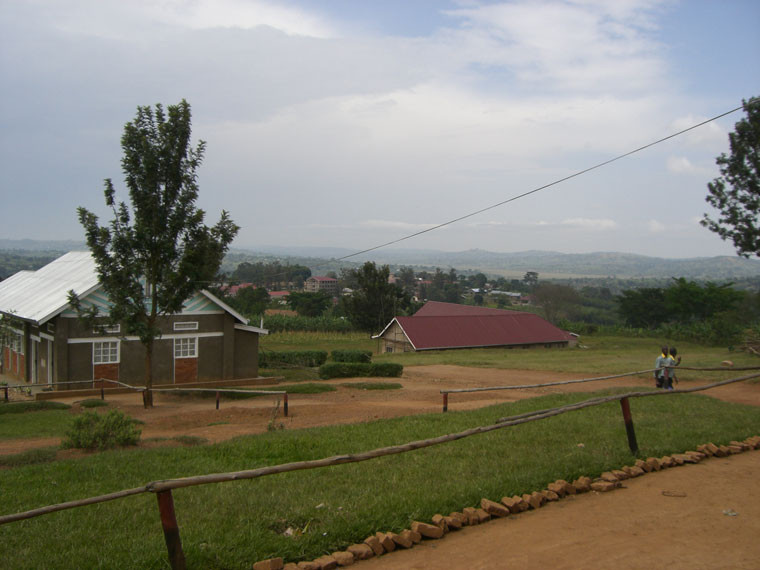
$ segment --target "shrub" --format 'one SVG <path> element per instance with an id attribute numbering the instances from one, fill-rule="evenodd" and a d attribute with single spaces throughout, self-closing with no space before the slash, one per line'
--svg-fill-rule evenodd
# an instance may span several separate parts
<path id="1" fill-rule="evenodd" d="M 307 351 L 273 351 L 259 352 L 259 366 L 263 368 L 274 368 L 291 366 L 314 367 L 322 365 L 326 362 L 328 353 L 322 350 L 311 350 Z"/>
<path id="2" fill-rule="evenodd" d="M 345 362 L 336 362 L 322 365 L 319 370 L 319 376 L 324 379 L 352 377 L 399 377 L 403 371 L 403 366 L 395 363 L 367 363 Z"/>
<path id="3" fill-rule="evenodd" d="M 67 433 L 62 445 L 63 449 L 74 448 L 92 450 L 96 449 L 101 450 L 120 446 L 137 445 L 140 438 L 141 430 L 137 428 L 133 419 L 118 410 L 111 410 L 105 414 L 99 414 L 93 411 L 88 411 L 75 418 L 72 427 Z"/>
<path id="4" fill-rule="evenodd" d="M 338 317 L 331 317 L 325 316 L 313 317 L 278 315 L 270 315 L 265 318 L 265 328 L 272 333 L 290 331 L 315 332 L 329 332 L 344 333 L 353 332 L 355 329 L 351 323 L 346 319 Z"/>
<path id="5" fill-rule="evenodd" d="M 334 362 L 358 362 L 367 363 L 371 362 L 372 355 L 372 351 L 366 350 L 333 350 L 331 353 L 331 357 Z"/>

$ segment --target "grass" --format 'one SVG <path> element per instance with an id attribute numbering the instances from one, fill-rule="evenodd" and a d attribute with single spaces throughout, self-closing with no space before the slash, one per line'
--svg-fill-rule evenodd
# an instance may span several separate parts
<path id="1" fill-rule="evenodd" d="M 0 455 L 0 467 L 5 468 L 16 468 L 22 466 L 53 462 L 56 458 L 58 447 L 54 446 L 28 450 L 20 453 L 7 455 Z"/>
<path id="2" fill-rule="evenodd" d="M 342 387 L 364 390 L 390 390 L 401 389 L 402 387 L 401 383 L 389 382 L 356 382 L 352 383 L 344 383 L 339 385 Z"/>
<path id="3" fill-rule="evenodd" d="M 632 462 L 617 402 L 417 451 L 361 463 L 288 473 L 258 479 L 174 490 L 173 494 L 188 568 L 250 568 L 251 562 L 280 555 L 291 561 L 310 559 L 343 548 L 379 530 L 402 530 L 413 520 L 477 505 L 483 496 L 494 499 L 543 488 L 552 480 L 594 475 Z M 270 432 L 206 446 L 108 451 L 76 460 L 59 461 L 54 465 L 28 465 L 2 473 L 3 514 L 142 485 L 151 480 L 245 469 L 357 452 L 436 436 L 492 423 L 501 417 L 588 399 L 591 393 L 546 396 L 472 411 L 422 415 L 350 425 Z M 0 527 L 6 566 L 14 568 L 69 568 L 73 559 L 81 567 L 166 568 L 166 553 L 154 496 L 140 496 L 62 512 Z M 631 406 L 642 456 L 659 456 L 689 449 L 709 441 L 720 444 L 758 434 L 760 408 L 729 404 L 701 395 L 678 395 L 633 399 Z M 289 527 L 307 530 L 298 537 L 286 537 L 281 533 Z M 93 543 L 93 529 L 97 529 L 98 543 Z"/>
<path id="4" fill-rule="evenodd" d="M 84 400 L 79 403 L 83 408 L 87 408 L 104 407 L 110 405 L 106 401 L 98 399 L 87 399 L 89 400 Z"/>
<path id="5" fill-rule="evenodd" d="M 30 412 L 34 412 L 52 410 L 65 410 L 70 409 L 70 405 L 58 402 L 42 400 L 44 401 L 13 402 L 0 404 L 0 415 L 9 414 L 20 414 Z"/>
<path id="6" fill-rule="evenodd" d="M 60 437 L 66 432 L 72 423 L 75 416 L 65 409 L 50 409 L 31 413 L 15 413 L 4 417 L 0 423 L 0 440 L 4 439 Z"/>

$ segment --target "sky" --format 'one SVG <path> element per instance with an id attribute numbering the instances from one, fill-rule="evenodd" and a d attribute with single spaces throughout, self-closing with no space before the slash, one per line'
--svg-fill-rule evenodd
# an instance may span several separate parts
<path id="1" fill-rule="evenodd" d="M 269 245 L 342 247 L 357 251 L 385 243 L 503 202 L 732 109 L 760 93 L 760 6 L 755 0 L 533 0 L 529 1 L 337 0 L 319 2 L 240 0 L 0 0 L 0 189 L 3 199 L 0 239 L 84 240 L 75 209 L 81 205 L 110 221 L 103 197 L 103 179 L 113 178 L 119 199 L 128 200 L 121 169 L 120 136 L 139 105 L 174 104 L 185 98 L 193 108 L 193 139 L 207 141 L 198 202 L 211 226 L 226 209 L 241 229 L 232 247 L 262 249 Z M 544 250 L 572 253 L 615 251 L 671 258 L 735 255 L 734 247 L 698 224 L 704 213 L 716 214 L 705 201 L 707 183 L 719 174 L 714 158 L 728 150 L 728 134 L 744 114 L 740 111 L 609 165 L 393 246 L 458 252 L 475 248 L 501 252 Z"/>

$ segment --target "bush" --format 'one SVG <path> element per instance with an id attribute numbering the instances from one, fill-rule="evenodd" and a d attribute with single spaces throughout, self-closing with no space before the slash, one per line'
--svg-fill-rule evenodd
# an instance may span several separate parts
<path id="1" fill-rule="evenodd" d="M 63 449 L 74 448 L 92 450 L 96 449 L 101 450 L 120 446 L 137 445 L 140 438 L 141 430 L 137 428 L 133 419 L 118 410 L 111 410 L 105 414 L 101 415 L 93 411 L 88 411 L 75 418 L 72 427 L 67 433 L 62 445 Z"/>
<path id="2" fill-rule="evenodd" d="M 331 353 L 331 359 L 335 362 L 354 362 L 367 363 L 371 362 L 372 356 L 372 351 L 366 350 L 333 350 Z"/>
<path id="3" fill-rule="evenodd" d="M 321 379 L 356 377 L 400 377 L 403 371 L 403 366 L 395 363 L 367 363 L 345 362 L 336 362 L 322 365 L 319 370 L 319 375 Z"/>
<path id="4" fill-rule="evenodd" d="M 272 333 L 289 331 L 310 332 L 329 332 L 346 333 L 356 331 L 355 327 L 345 318 L 324 316 L 316 317 L 290 316 L 284 315 L 272 315 L 265 317 L 264 327 Z"/>
<path id="5" fill-rule="evenodd" d="M 328 353 L 322 350 L 312 350 L 308 351 L 283 351 L 275 352 L 273 351 L 259 352 L 259 366 L 262 368 L 274 368 L 291 366 L 312 367 L 320 366 L 326 362 Z"/>
<path id="6" fill-rule="evenodd" d="M 86 408 L 104 407 L 108 406 L 108 403 L 102 400 L 98 399 L 88 399 L 80 402 L 81 407 Z"/>

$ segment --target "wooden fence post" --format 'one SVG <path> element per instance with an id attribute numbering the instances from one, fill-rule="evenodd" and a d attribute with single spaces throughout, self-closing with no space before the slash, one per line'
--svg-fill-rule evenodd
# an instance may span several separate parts
<path id="1" fill-rule="evenodd" d="M 4 386 L 4 398 L 5 402 L 8 402 L 9 400 L 9 386 L 5 385 L 7 386 Z"/>
<path id="2" fill-rule="evenodd" d="M 220 402 L 220 392 L 218 391 L 216 391 L 216 410 L 219 410 Z"/>
<path id="3" fill-rule="evenodd" d="M 447 412 L 448 408 L 448 393 L 443 393 L 443 411 L 444 413 Z"/>
<path id="4" fill-rule="evenodd" d="M 620 403 L 622 410 L 630 450 L 634 455 L 638 453 L 638 447 L 631 414 L 629 401 L 627 397 L 620 399 Z"/>
<path id="5" fill-rule="evenodd" d="M 186 570 L 186 563 L 181 543 L 178 525 L 176 518 L 171 490 L 163 491 L 157 493 L 157 497 L 161 521 L 167 547 L 170 565 L 173 570 Z"/>
<path id="6" fill-rule="evenodd" d="M 286 391 L 283 396 L 283 405 L 284 417 L 288 417 L 288 395 Z"/>

